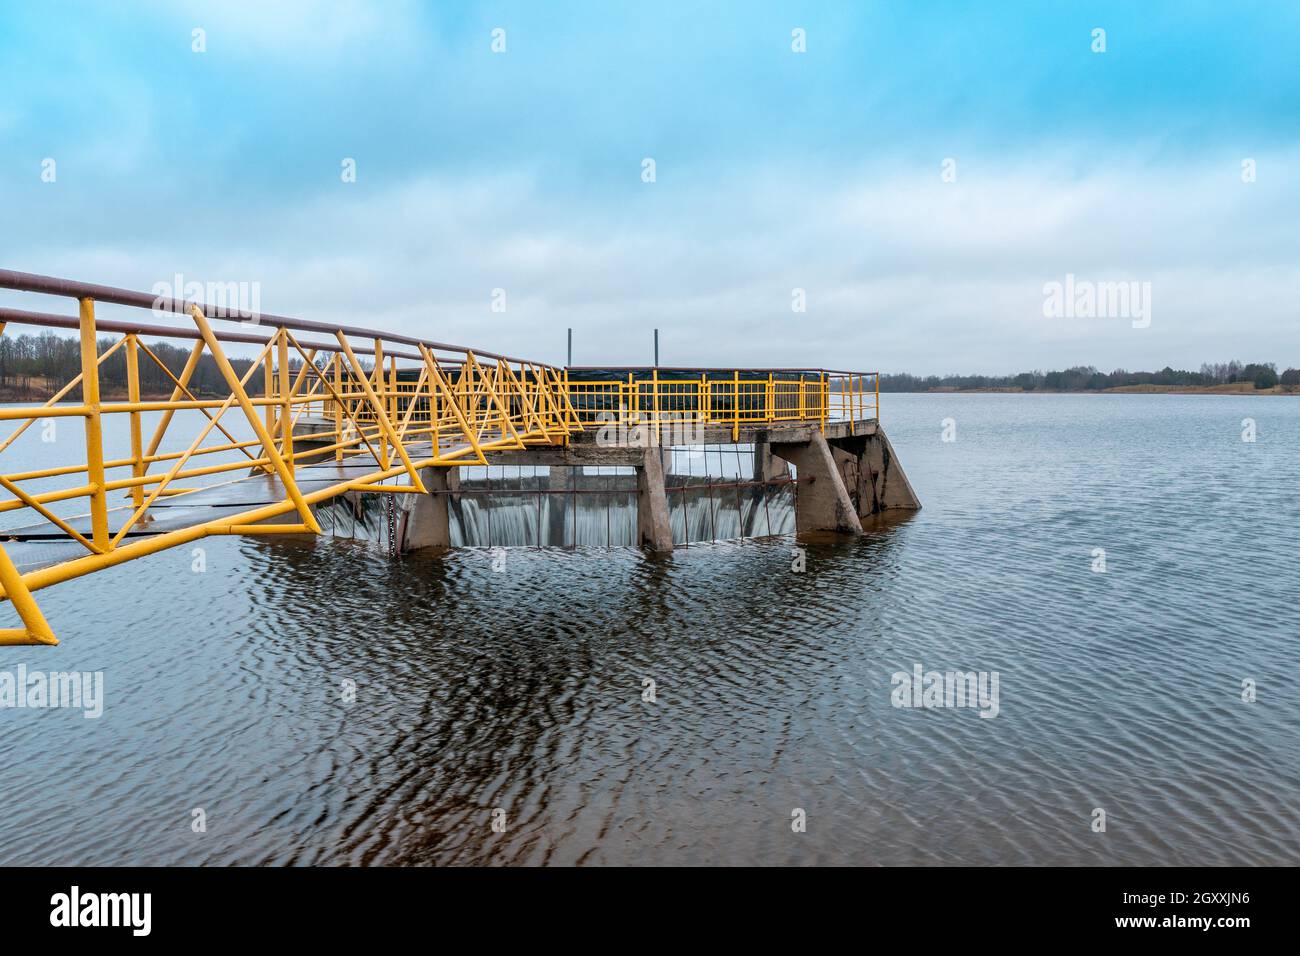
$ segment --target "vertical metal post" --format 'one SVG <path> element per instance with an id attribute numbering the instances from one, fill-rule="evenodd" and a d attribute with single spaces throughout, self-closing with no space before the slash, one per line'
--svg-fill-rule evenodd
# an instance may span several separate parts
<path id="1" fill-rule="evenodd" d="M 733 442 L 738 441 L 740 415 L 739 400 L 739 377 L 738 370 L 733 370 Z"/>
<path id="2" fill-rule="evenodd" d="M 334 404 L 334 433 L 336 442 L 343 442 L 343 415 L 341 383 L 341 355 L 335 351 L 333 372 L 335 397 Z M 345 449 L 340 445 L 335 451 L 335 460 L 340 463 L 343 459 Z"/>
<path id="3" fill-rule="evenodd" d="M 91 485 L 90 504 L 93 543 L 105 553 L 110 549 L 108 527 L 98 365 L 94 304 L 90 298 L 82 298 L 80 302 L 79 320 L 83 403 L 88 409 L 85 422 L 85 436 L 87 452 L 87 475 Z"/>
<path id="4" fill-rule="evenodd" d="M 470 394 L 473 384 L 474 366 L 468 359 L 469 353 L 467 353 L 467 360 L 461 367 L 461 372 L 458 384 L 459 388 L 459 402 L 462 414 L 467 420 L 471 412 Z"/>
<path id="5" fill-rule="evenodd" d="M 573 412 L 572 399 L 569 383 L 569 373 L 567 365 L 563 372 L 562 382 L 561 386 L 564 390 L 565 405 L 569 409 L 569 413 L 566 417 L 566 421 L 571 421 L 575 416 Z M 569 433 L 567 429 L 564 439 L 564 444 L 567 448 L 570 442 Z"/>
<path id="6" fill-rule="evenodd" d="M 140 403 L 140 390 L 138 356 L 138 343 L 135 333 L 126 335 L 126 354 L 128 401 L 133 404 Z M 141 420 L 140 411 L 131 411 L 129 415 L 130 439 L 132 459 L 132 478 L 142 478 L 145 472 L 143 460 Z M 144 498 L 143 484 L 137 484 L 132 487 L 132 500 L 136 510 L 142 506 Z"/>
<path id="7" fill-rule="evenodd" d="M 572 355 L 573 331 L 571 327 L 567 329 L 567 355 L 566 368 L 572 366 Z"/>
<path id="8" fill-rule="evenodd" d="M 658 328 L 654 328 L 654 365 L 657 369 L 659 365 L 659 332 Z"/>
<path id="9" fill-rule="evenodd" d="M 393 355 L 389 357 L 390 371 L 389 379 L 390 387 L 390 394 L 388 403 L 390 420 L 396 428 L 399 417 L 399 400 L 397 366 L 397 357 Z"/>
<path id="10" fill-rule="evenodd" d="M 437 458 L 439 454 L 440 444 L 441 414 L 438 404 L 438 390 L 435 376 L 431 373 L 437 369 L 430 369 L 427 378 L 429 389 L 429 408 L 431 435 L 432 457 Z M 450 509 L 450 498 L 447 505 Z"/>
<path id="11" fill-rule="evenodd" d="M 378 400 L 375 404 L 374 412 L 377 418 L 385 413 L 384 393 L 383 352 L 381 339 L 374 339 L 374 368 L 373 372 L 374 388 Z M 385 439 L 386 431 L 379 426 L 378 443 L 381 468 L 386 470 L 389 466 L 389 457 L 387 443 Z"/>
<path id="12" fill-rule="evenodd" d="M 287 469 L 291 475 L 295 473 L 293 458 L 293 422 L 288 362 L 288 336 L 287 329 L 281 328 L 278 335 L 277 353 L 278 375 L 278 385 L 281 402 L 281 450 Z"/>
<path id="13" fill-rule="evenodd" d="M 269 349 L 265 355 L 264 374 L 264 398 L 269 400 L 274 396 L 274 382 L 272 358 L 273 354 Z M 265 421 L 267 433 L 273 434 L 275 430 L 275 417 L 276 411 L 275 406 L 268 402 L 265 407 Z"/>
<path id="14" fill-rule="evenodd" d="M 824 435 L 829 411 L 829 381 L 827 373 L 822 372 L 820 385 L 821 401 L 820 430 Z"/>
<path id="15" fill-rule="evenodd" d="M 662 440 L 660 418 L 659 390 L 657 360 L 657 329 L 656 332 L 656 366 L 652 371 L 652 409 L 655 439 L 654 443 L 655 447 L 659 446 Z"/>

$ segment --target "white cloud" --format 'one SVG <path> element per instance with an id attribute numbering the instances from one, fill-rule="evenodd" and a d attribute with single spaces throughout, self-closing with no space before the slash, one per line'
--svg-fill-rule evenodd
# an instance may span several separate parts
<path id="1" fill-rule="evenodd" d="M 108 227 L 79 236 L 63 233 L 23 252 L 21 268 L 144 288 L 178 270 L 195 279 L 260 281 L 264 310 L 381 328 L 556 362 L 563 357 L 565 327 L 575 328 L 575 359 L 582 364 L 648 362 L 651 327 L 660 327 L 666 364 L 808 365 L 930 372 L 1004 372 L 1087 363 L 1104 368 L 1186 366 L 1231 356 L 1300 364 L 1292 350 L 1293 306 L 1300 298 L 1300 266 L 1296 263 L 1298 187 L 1278 176 L 1245 186 L 1230 156 L 1183 168 L 1144 166 L 1057 177 L 1044 158 L 1017 168 L 998 167 L 995 180 L 966 175 L 954 186 L 911 170 L 833 178 L 762 169 L 670 190 L 648 185 L 620 196 L 557 197 L 527 173 L 456 180 L 429 178 L 364 189 L 342 184 L 313 198 L 268 209 L 221 204 L 193 209 L 186 218 L 202 228 L 169 229 L 157 239 L 116 247 Z M 1043 285 L 1068 273 L 1084 278 L 1152 282 L 1153 326 L 1139 331 L 1124 321 L 1047 319 L 1042 315 Z M 793 287 L 807 289 L 808 313 L 791 313 Z M 492 289 L 507 289 L 508 312 L 490 311 Z M 1289 155 L 1271 158 L 1273 170 L 1295 162 Z"/>

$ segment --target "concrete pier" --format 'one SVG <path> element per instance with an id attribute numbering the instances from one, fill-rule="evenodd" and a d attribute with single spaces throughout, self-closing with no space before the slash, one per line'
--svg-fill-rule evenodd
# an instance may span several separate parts
<path id="1" fill-rule="evenodd" d="M 399 519 L 399 550 L 415 550 L 425 548 L 451 548 L 450 527 L 451 494 L 460 488 L 459 468 L 428 468 L 421 473 L 428 494 L 407 494 L 399 496 L 404 513 L 404 521 Z"/>
<path id="2" fill-rule="evenodd" d="M 862 534 L 862 528 L 857 509 L 847 490 L 829 444 L 819 432 L 815 432 L 804 442 L 773 442 L 770 446 L 773 454 L 793 464 L 798 471 L 799 485 L 796 495 L 796 526 L 798 531 L 831 531 L 849 534 Z"/>
<path id="3" fill-rule="evenodd" d="M 549 528 L 547 541 L 570 543 L 574 535 L 570 530 L 570 523 L 577 519 L 571 518 L 571 500 L 569 495 L 564 493 L 573 489 L 573 476 L 569 468 L 550 467 L 548 473 Z"/>
<path id="4" fill-rule="evenodd" d="M 665 471 L 661 449 L 650 449 L 644 456 L 642 464 L 636 468 L 637 484 L 637 521 L 639 546 L 652 551 L 666 552 L 674 549 L 665 484 Z"/>
<path id="5" fill-rule="evenodd" d="M 865 518 L 890 510 L 919 510 L 921 505 L 885 433 L 877 428 L 872 434 L 834 438 L 828 443 L 838 469 L 859 516 Z"/>

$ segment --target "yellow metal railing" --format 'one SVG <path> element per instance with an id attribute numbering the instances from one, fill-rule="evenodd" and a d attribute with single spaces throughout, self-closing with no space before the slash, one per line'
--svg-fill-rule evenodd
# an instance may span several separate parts
<path id="1" fill-rule="evenodd" d="M 81 420 L 84 436 L 83 462 L 0 472 L 0 517 L 0 588 L 19 614 L 22 627 L 0 628 L 0 644 L 57 644 L 52 630 L 32 595 L 42 588 L 214 534 L 320 533 L 312 506 L 349 490 L 393 494 L 426 491 L 421 474 L 427 468 L 487 463 L 487 452 L 568 443 L 571 435 L 593 425 L 652 426 L 661 442 L 668 426 L 723 426 L 736 438 L 744 426 L 783 422 L 858 422 L 878 416 L 878 375 L 820 370 L 722 371 L 641 370 L 612 381 L 578 381 L 556 366 L 371 330 L 238 312 L 210 305 L 0 269 L 0 287 L 76 299 L 76 316 L 0 308 L 0 336 L 8 324 L 71 330 L 78 336 L 79 370 L 44 404 L 0 408 L 0 421 L 17 424 L 0 442 L 0 460 L 37 421 Z M 156 524 L 152 509 L 166 500 L 235 485 L 257 471 L 271 477 L 278 501 L 224 509 L 220 516 Z M 3 543 L 38 539 L 62 541 L 74 553 L 26 561 L 22 572 Z M 172 326 L 98 319 L 98 303 L 148 310 Z M 190 349 L 180 369 L 171 368 L 159 354 L 159 342 L 185 342 Z M 104 427 L 126 416 L 126 451 L 108 447 Z M 104 370 L 125 365 L 119 392 L 106 399 Z M 310 484 L 299 484 L 303 466 L 332 460 L 348 468 L 314 469 Z M 145 377 L 164 381 L 163 397 L 143 395 Z M 215 331 L 216 322 L 242 322 L 240 331 Z M 184 450 L 162 450 L 180 431 Z"/>
<path id="2" fill-rule="evenodd" d="M 862 422 L 879 417 L 879 373 L 784 369 L 761 372 L 705 370 L 687 376 L 680 370 L 654 370 L 628 371 L 618 379 L 568 381 L 568 399 L 582 425 L 642 426 L 656 433 L 691 426 L 730 427 L 734 441 L 743 427 L 769 423 L 814 422 L 823 429 L 832 422 Z"/>
<path id="3" fill-rule="evenodd" d="M 551 366 L 350 328 L 331 329 L 333 340 L 299 340 L 298 333 L 328 331 L 320 325 L 262 316 L 258 333 L 217 333 L 204 306 L 18 273 L 0 272 L 0 287 L 70 296 L 80 302 L 76 318 L 0 308 L 0 334 L 8 324 L 76 328 L 80 341 L 80 372 L 43 405 L 0 408 L 0 420 L 18 424 L 0 443 L 1 454 L 38 420 L 79 418 L 84 422 L 85 463 L 0 473 L 0 484 L 12 497 L 0 502 L 0 513 L 15 512 L 0 539 L 20 538 L 24 520 L 80 546 L 82 553 L 22 573 L 0 543 L 0 587 L 19 613 L 22 627 L 0 629 L 0 644 L 57 644 L 32 591 L 213 534 L 320 533 L 311 505 L 349 490 L 393 493 L 426 491 L 420 473 L 427 468 L 486 462 L 485 452 L 543 444 L 562 444 L 581 426 L 568 401 L 563 370 Z M 245 478 L 252 468 L 276 477 L 284 500 L 149 534 L 150 507 L 160 500 Z M 190 322 L 179 328 L 96 321 L 96 301 L 146 307 Z M 296 476 L 302 461 L 330 458 L 371 466 L 360 474 L 339 471 L 327 487 L 300 488 Z M 202 414 L 202 426 L 183 451 L 159 452 L 180 412 Z M 141 337 L 182 340 L 193 342 L 188 360 L 179 372 L 170 369 Z M 101 367 L 120 356 L 126 361 L 126 399 L 105 401 L 100 390 Z M 172 384 L 169 398 L 145 400 L 140 393 L 141 368 L 153 362 Z M 128 416 L 130 455 L 110 454 L 105 441 L 104 422 L 118 415 Z M 218 370 L 224 391 L 216 396 L 196 394 L 191 382 L 204 357 Z M 259 348 L 254 359 L 231 359 L 226 348 L 234 342 Z M 311 422 L 309 448 L 295 449 L 296 428 Z M 142 415 L 163 413 L 146 444 Z M 98 334 L 109 331 L 121 336 L 103 348 Z M 61 479 L 63 487 L 35 489 Z M 68 507 L 79 508 L 83 514 L 68 518 Z M 80 400 L 64 402 L 79 388 Z"/>

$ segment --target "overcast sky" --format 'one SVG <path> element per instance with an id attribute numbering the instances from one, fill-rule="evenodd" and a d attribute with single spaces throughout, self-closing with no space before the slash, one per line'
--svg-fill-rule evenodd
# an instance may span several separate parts
<path id="1" fill-rule="evenodd" d="M 1005 372 L 1079 364 L 1137 369 L 1237 358 L 1300 366 L 1300 5 L 1192 3 L 539 3 L 438 4 L 258 1 L 254 3 L 5 4 L 0 23 L 0 266 L 147 290 L 179 273 L 187 280 L 258 283 L 263 311 L 366 325 L 562 363 L 566 326 L 575 328 L 575 364 L 648 362 L 652 327 L 660 327 L 664 364 L 825 366 L 922 373 Z M 1075 280 L 1150 282 L 1150 325 L 1121 318 L 1045 317 L 1044 285 Z M 71 303 L 0 292 L 1 304 L 73 312 Z M 505 312 L 492 311 L 493 289 L 505 289 Z M 343 182 L 344 160 L 355 160 L 356 182 Z M 805 290 L 806 312 L 793 311 L 794 289 Z M 1094 52 L 1094 29 L 1105 29 L 1105 53 Z M 44 160 L 55 159 L 55 181 L 43 181 Z M 505 52 L 491 49 L 496 28 L 504 30 Z M 644 182 L 644 159 L 654 159 L 655 182 Z M 195 28 L 202 28 L 206 52 L 193 52 Z"/>

